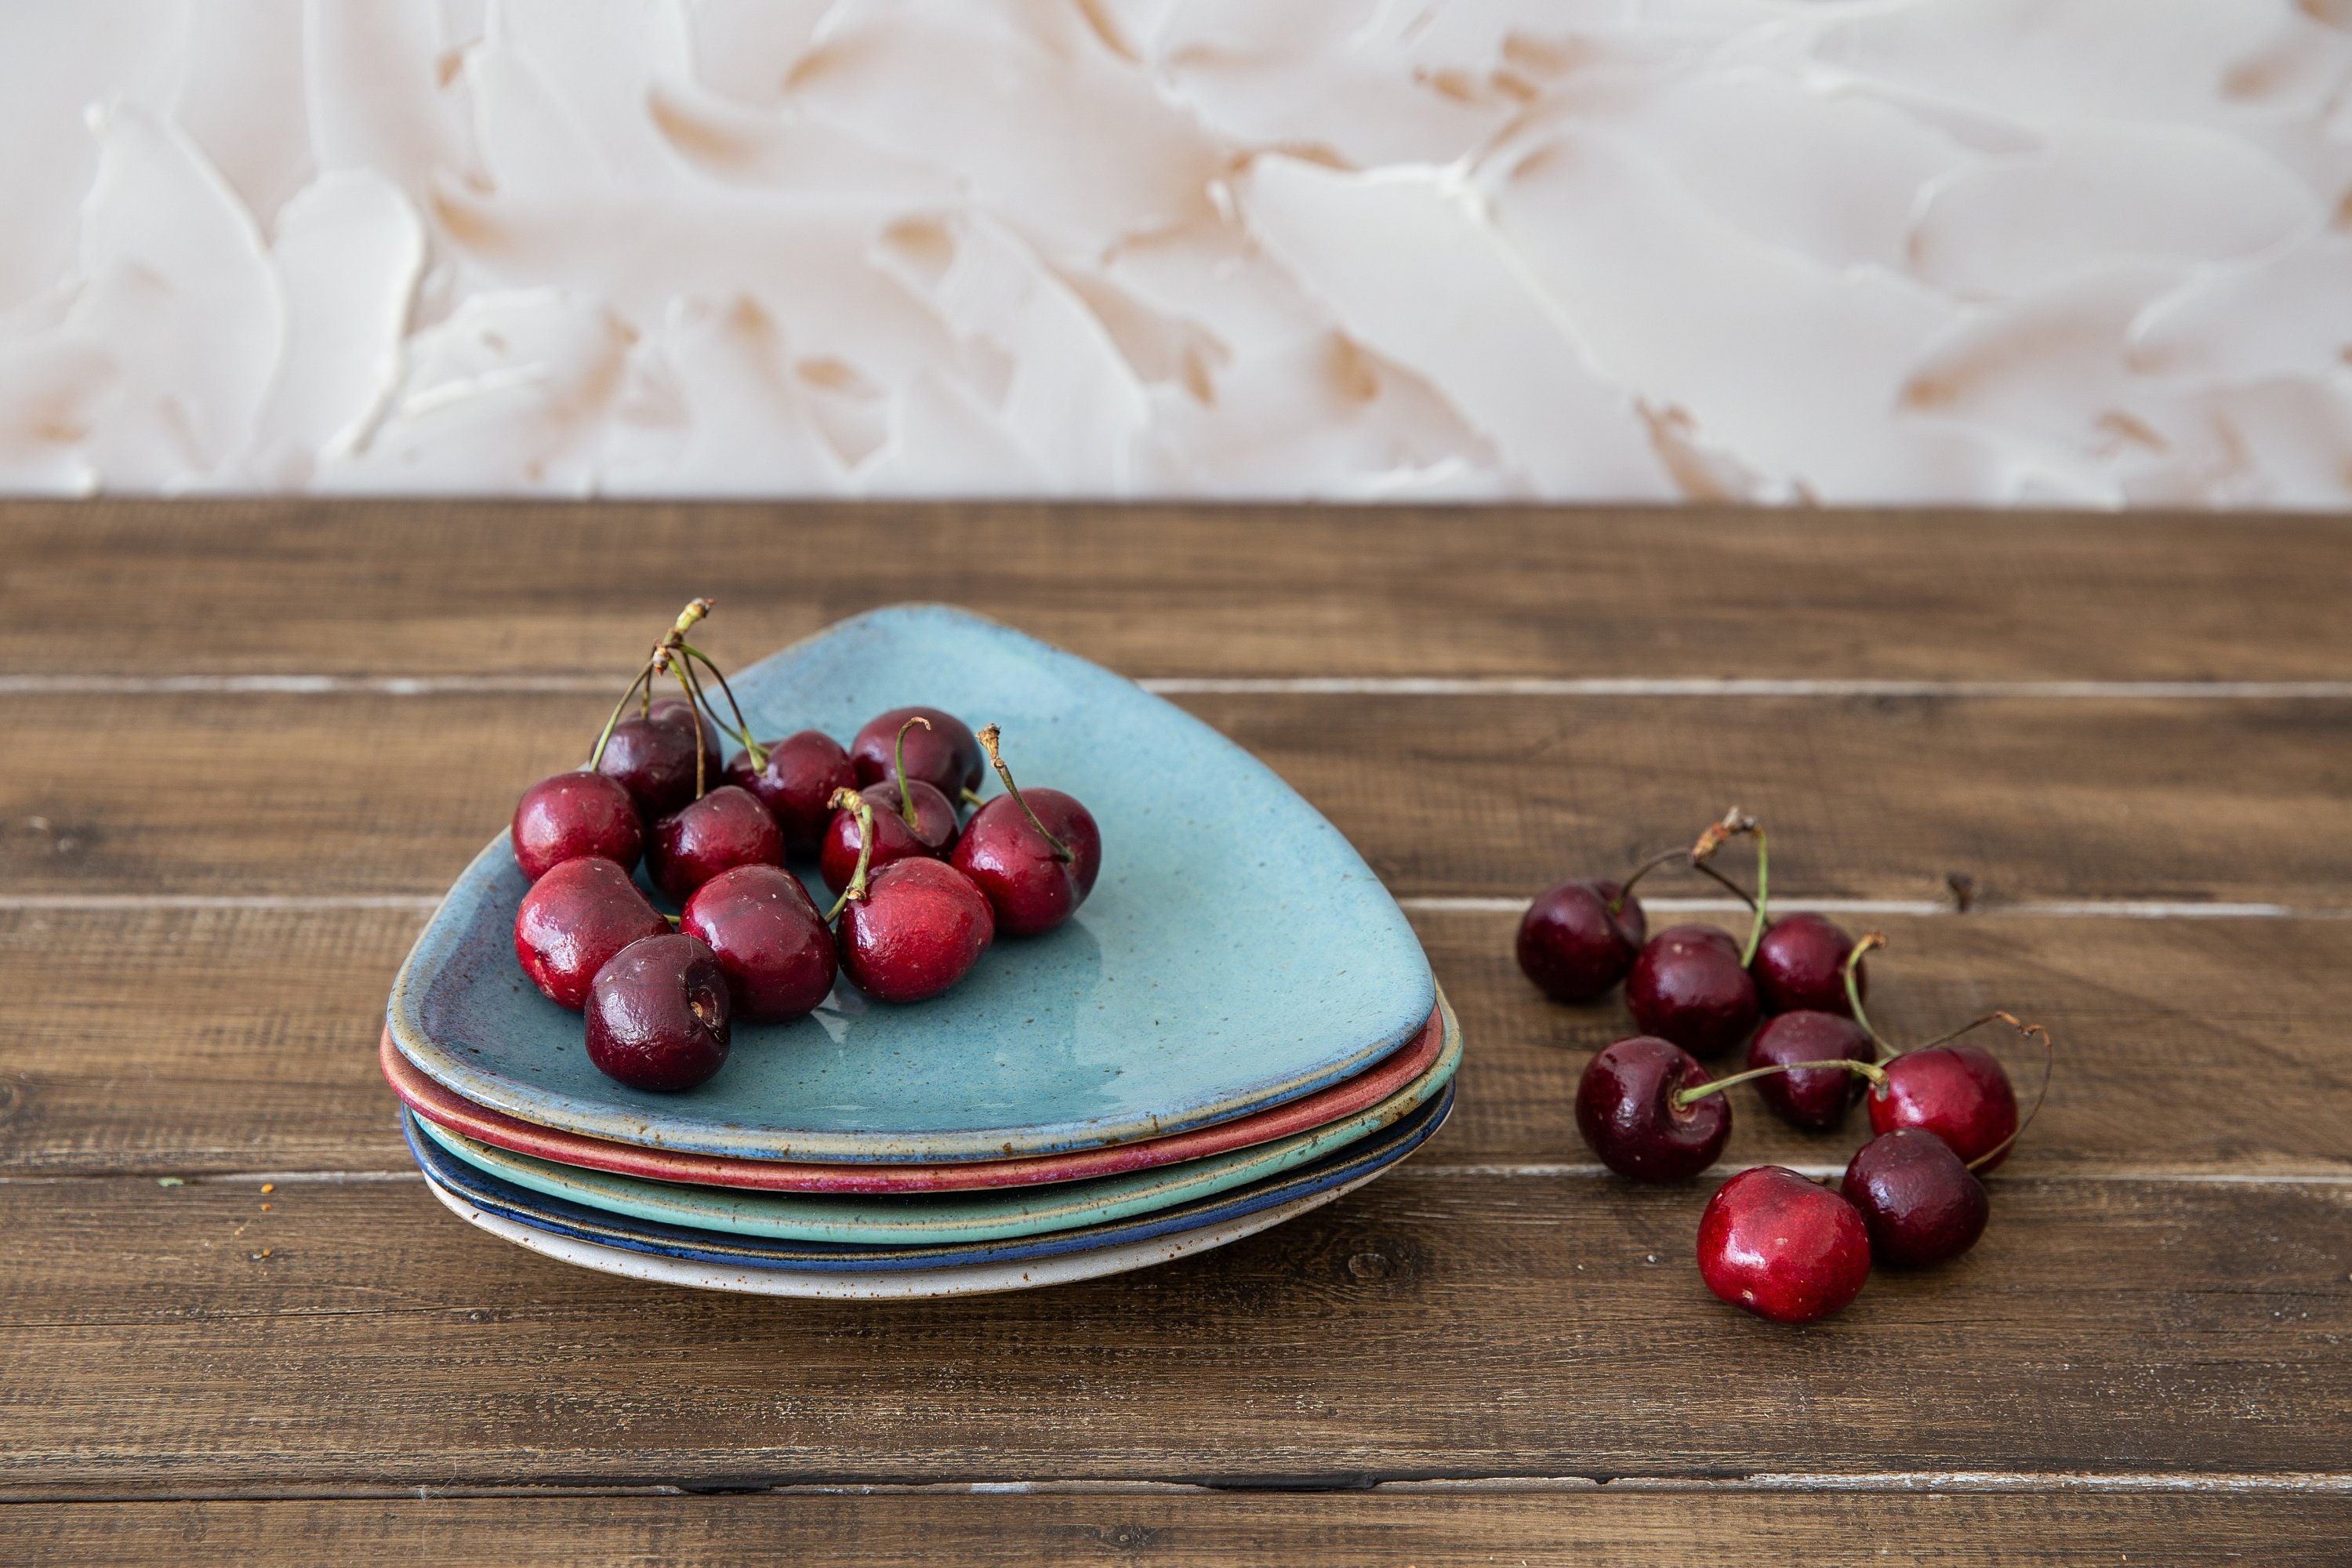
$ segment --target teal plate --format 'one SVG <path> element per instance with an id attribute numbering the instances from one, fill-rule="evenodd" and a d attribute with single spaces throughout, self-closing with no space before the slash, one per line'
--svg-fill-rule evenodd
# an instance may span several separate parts
<path id="1" fill-rule="evenodd" d="M 922 702 L 1003 728 L 1007 758 L 1023 780 L 1074 793 L 1101 823 L 1105 865 L 1094 893 L 1072 922 L 1041 939 L 999 941 L 961 985 L 913 1007 L 870 1004 L 845 983 L 818 1012 L 792 1025 L 739 1027 L 732 1058 L 709 1084 L 677 1096 L 645 1094 L 607 1079 L 586 1060 L 580 1019 L 541 997 L 514 963 L 510 927 L 526 885 L 501 835 L 461 875 L 401 969 L 387 1015 L 395 1045 L 419 1069 L 460 1095 L 516 1117 L 598 1138 L 705 1153 L 771 1160 L 918 1163 L 1003 1159 L 1151 1139 L 1285 1102 L 1360 1070 L 1420 1033 L 1435 1001 L 1433 974 L 1408 922 L 1362 859 L 1334 827 L 1269 770 L 1211 728 L 1112 672 L 983 618 L 944 606 L 911 605 L 858 616 L 744 670 L 734 682 L 758 733 L 775 736 L 811 726 L 845 739 L 876 711 Z"/>
<path id="2" fill-rule="evenodd" d="M 1460 1060 L 1461 1037 L 1450 1009 L 1441 1001 L 1446 1041 L 1436 1062 L 1378 1105 L 1306 1133 L 1234 1152 L 1123 1175 L 982 1194 L 830 1197 L 769 1194 L 659 1182 L 570 1166 L 482 1143 L 416 1114 L 413 1125 L 452 1157 L 516 1186 L 600 1211 L 691 1228 L 785 1239 L 882 1246 L 1000 1239 L 1062 1230 L 1151 1213 L 1297 1168 L 1343 1148 L 1407 1116 L 1446 1085 Z"/>

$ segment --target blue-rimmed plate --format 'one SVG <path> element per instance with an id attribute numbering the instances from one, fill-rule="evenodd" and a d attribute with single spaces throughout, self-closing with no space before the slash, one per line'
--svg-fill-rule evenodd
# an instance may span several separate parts
<path id="1" fill-rule="evenodd" d="M 1206 725 L 1113 673 L 986 619 L 943 606 L 900 606 L 855 617 L 744 670 L 734 683 L 758 732 L 774 736 L 809 726 L 845 738 L 876 711 L 923 702 L 1003 728 L 1007 758 L 1024 782 L 1062 787 L 1087 803 L 1103 827 L 1104 871 L 1078 917 L 1045 938 L 998 942 L 967 980 L 942 997 L 908 1008 L 868 1004 L 845 984 L 818 1013 L 789 1026 L 740 1027 L 733 1058 L 708 1085 L 678 1096 L 644 1094 L 606 1079 L 586 1061 L 580 1018 L 541 998 L 514 963 L 511 923 L 525 886 L 502 835 L 459 878 L 395 980 L 387 1020 L 397 1048 L 421 1069 L 458 1094 L 510 1115 L 598 1138 L 714 1154 L 775 1160 L 919 1163 L 1003 1159 L 1153 1138 L 1282 1103 L 1360 1070 L 1418 1034 L 1434 1004 L 1433 978 L 1408 922 L 1361 858 L 1328 822 L 1268 769 Z"/>

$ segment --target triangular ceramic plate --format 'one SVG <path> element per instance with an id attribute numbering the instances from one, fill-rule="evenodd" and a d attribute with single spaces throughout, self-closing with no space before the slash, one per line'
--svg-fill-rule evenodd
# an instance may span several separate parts
<path id="1" fill-rule="evenodd" d="M 1037 940 L 1000 940 L 961 985 L 912 1007 L 869 1003 L 845 984 L 818 1013 L 790 1026 L 739 1027 L 732 1058 L 709 1083 L 681 1095 L 644 1094 L 605 1079 L 586 1060 L 581 1019 L 541 998 L 515 964 L 510 929 L 525 885 L 502 835 L 463 873 L 402 967 L 387 1014 L 395 1046 L 420 1069 L 459 1094 L 507 1114 L 594 1137 L 706 1153 L 774 1160 L 918 1163 L 1002 1159 L 1160 1137 L 1292 1100 L 1357 1071 L 1419 1034 L 1434 1004 L 1434 980 L 1408 921 L 1358 854 L 1328 822 L 1263 764 L 1203 723 L 1113 673 L 980 616 L 923 605 L 856 616 L 742 671 L 734 687 L 762 736 L 816 727 L 845 740 L 877 711 L 922 702 L 1003 728 L 1007 758 L 1023 782 L 1066 789 L 1088 805 L 1103 829 L 1104 867 L 1095 892 L 1072 922 Z"/>

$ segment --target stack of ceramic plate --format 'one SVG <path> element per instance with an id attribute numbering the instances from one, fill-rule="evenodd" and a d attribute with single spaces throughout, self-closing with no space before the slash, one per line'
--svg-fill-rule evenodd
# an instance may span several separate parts
<path id="1" fill-rule="evenodd" d="M 1462 1040 L 1407 921 L 1358 855 L 1321 816 L 1253 758 L 1181 710 L 1101 668 L 967 613 L 915 605 L 858 616 L 742 672 L 735 689 L 762 735 L 815 727 L 845 738 L 875 711 L 921 702 L 1002 727 L 1023 777 L 1085 800 L 1103 829 L 1104 871 L 1076 919 L 1043 938 L 996 942 L 964 983 L 934 1001 L 905 1008 L 868 1002 L 845 982 L 813 1016 L 785 1026 L 737 1026 L 730 1060 L 706 1086 L 680 1095 L 645 1094 L 602 1077 L 586 1059 L 581 1020 L 541 998 L 515 964 L 510 930 L 525 883 L 502 837 L 460 877 L 395 982 L 381 1054 L 410 1145 L 435 1195 L 468 1222 L 529 1248 L 596 1269 L 707 1288 L 798 1296 L 919 1296 L 1026 1288 L 1140 1268 L 1253 1235 L 1368 1183 L 1432 1137 L 1449 1114 Z"/>

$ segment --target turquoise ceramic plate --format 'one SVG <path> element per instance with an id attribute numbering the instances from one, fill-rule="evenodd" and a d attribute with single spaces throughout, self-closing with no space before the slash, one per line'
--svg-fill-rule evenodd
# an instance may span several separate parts
<path id="1" fill-rule="evenodd" d="M 1077 918 L 1045 938 L 999 942 L 967 981 L 936 1001 L 905 1008 L 868 1004 L 847 985 L 807 1020 L 739 1029 L 733 1058 L 709 1084 L 681 1096 L 642 1094 L 604 1079 L 585 1059 L 580 1019 L 541 998 L 514 963 L 510 924 L 525 886 L 502 836 L 463 874 L 415 947 L 394 984 L 387 1023 L 403 1055 L 459 1095 L 522 1119 L 603 1139 L 767 1160 L 921 1163 L 1016 1157 L 1157 1137 L 1289 1100 L 1358 1070 L 1417 1035 L 1434 1004 L 1431 970 L 1403 915 L 1346 839 L 1270 771 L 1209 727 L 1113 673 L 990 621 L 942 606 L 902 606 L 856 617 L 743 671 L 735 687 L 764 736 L 814 726 L 845 739 L 876 711 L 923 701 L 1003 729 L 1008 760 L 1023 780 L 1075 793 L 1102 825 L 1105 868 Z"/>
<path id="2" fill-rule="evenodd" d="M 1445 1045 L 1437 1061 L 1404 1088 L 1373 1107 L 1306 1133 L 1223 1154 L 1133 1173 L 1040 1188 L 974 1194 L 832 1198 L 663 1183 L 568 1166 L 482 1143 L 416 1115 L 415 1126 L 451 1156 L 514 1185 L 599 1210 L 677 1226 L 750 1236 L 868 1245 L 988 1240 L 1052 1232 L 1154 1212 L 1303 1166 L 1396 1121 L 1435 1095 L 1452 1077 L 1461 1056 L 1458 1026 L 1445 1008 Z"/>

